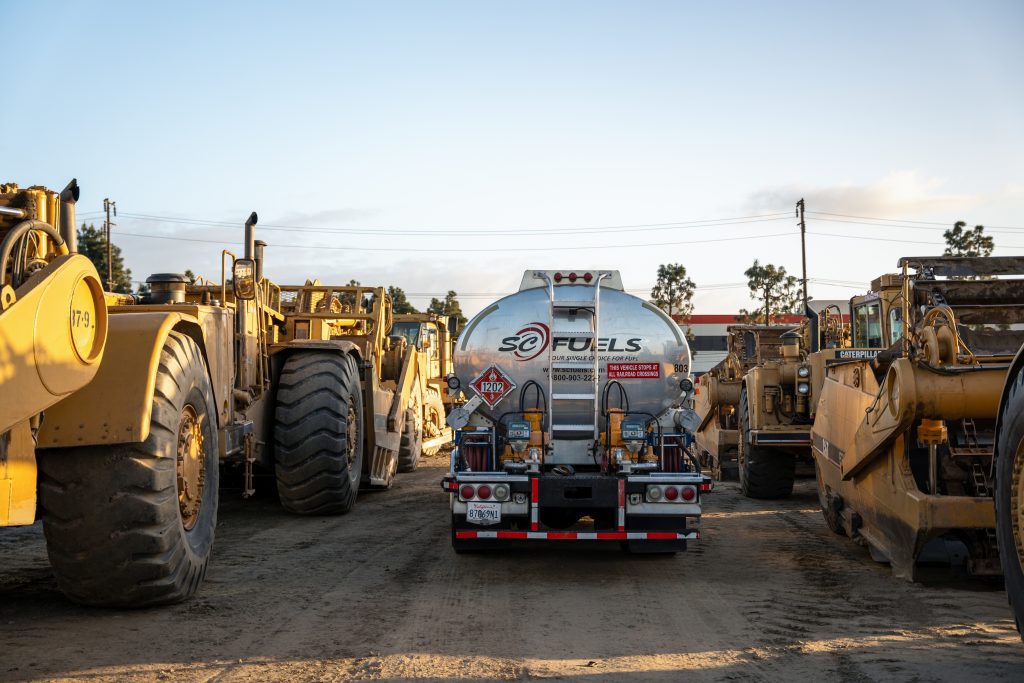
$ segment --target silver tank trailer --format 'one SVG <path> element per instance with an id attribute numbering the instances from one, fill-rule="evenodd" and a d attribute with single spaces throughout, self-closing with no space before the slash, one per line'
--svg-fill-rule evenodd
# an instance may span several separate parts
<path id="1" fill-rule="evenodd" d="M 520 290 L 493 303 L 471 319 L 458 339 L 454 357 L 455 372 L 468 398 L 476 394 L 470 384 L 493 364 L 511 379 L 517 387 L 491 408 L 484 402 L 477 411 L 496 421 L 504 414 L 519 410 L 520 392 L 531 379 L 539 384 L 546 396 L 548 388 L 549 345 L 554 344 L 553 361 L 594 362 L 588 336 L 573 337 L 573 332 L 590 332 L 590 314 L 557 315 L 551 332 L 549 292 L 545 283 L 527 270 Z M 598 331 L 599 341 L 599 400 L 609 379 L 617 379 L 626 390 L 631 410 L 661 416 L 682 396 L 681 381 L 691 375 L 690 353 L 685 336 L 676 323 L 657 306 L 623 291 L 618 271 L 602 271 L 610 274 L 600 287 Z M 592 394 L 592 369 L 555 370 L 553 393 Z M 594 402 L 589 400 L 560 400 L 555 406 L 554 423 L 593 424 Z M 578 283 L 554 285 L 554 299 L 575 301 L 594 300 L 594 286 Z M 528 390 L 524 407 L 535 407 L 535 392 Z M 618 407 L 618 393 L 614 388 L 609 395 L 609 407 Z M 584 432 L 576 438 L 592 438 Z"/>

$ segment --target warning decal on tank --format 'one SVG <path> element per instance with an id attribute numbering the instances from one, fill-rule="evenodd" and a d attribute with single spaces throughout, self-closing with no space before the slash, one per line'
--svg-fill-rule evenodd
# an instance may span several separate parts
<path id="1" fill-rule="evenodd" d="M 607 375 L 609 379 L 657 379 L 661 377 L 661 367 L 660 363 L 607 363 Z"/>
<path id="2" fill-rule="evenodd" d="M 470 385 L 489 407 L 493 408 L 506 396 L 517 387 L 514 383 L 497 365 L 491 364 L 482 374 L 472 381 Z"/>

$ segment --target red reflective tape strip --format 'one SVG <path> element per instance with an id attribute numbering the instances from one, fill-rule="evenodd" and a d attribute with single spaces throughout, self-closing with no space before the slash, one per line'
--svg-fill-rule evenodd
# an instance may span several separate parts
<path id="1" fill-rule="evenodd" d="M 619 478 L 618 485 L 618 519 L 617 528 L 619 532 L 624 531 L 625 527 L 624 523 L 625 519 L 625 480 Z"/>
<path id="2" fill-rule="evenodd" d="M 456 539 L 488 539 L 492 538 L 512 540 L 664 540 L 685 540 L 689 534 L 693 534 L 696 539 L 700 539 L 700 532 L 605 532 L 589 533 L 567 532 L 543 532 L 509 531 L 483 532 L 488 535 L 482 535 L 476 531 L 456 531 Z"/>
<path id="3" fill-rule="evenodd" d="M 537 509 L 539 498 L 539 479 L 536 477 L 531 477 L 531 530 L 536 532 L 539 528 L 538 521 Z"/>

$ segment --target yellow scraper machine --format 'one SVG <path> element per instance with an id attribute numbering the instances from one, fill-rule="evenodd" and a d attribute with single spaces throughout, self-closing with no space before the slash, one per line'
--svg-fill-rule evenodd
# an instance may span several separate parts
<path id="1" fill-rule="evenodd" d="M 454 374 L 448 378 L 448 392 L 464 392 L 470 400 L 453 410 L 447 421 L 456 431 L 456 446 L 442 487 L 450 494 L 453 547 L 457 552 L 502 544 L 507 541 L 571 540 L 620 541 L 630 552 L 675 553 L 700 536 L 701 494 L 712 484 L 688 452 L 684 429 L 693 430 L 698 418 L 686 405 L 693 392 L 688 344 L 679 326 L 657 307 L 624 291 L 618 271 L 577 270 L 573 271 L 526 271 L 518 292 L 492 303 L 469 322 L 456 344 Z"/>
<path id="2" fill-rule="evenodd" d="M 1007 372 L 1024 338 L 1024 257 L 913 257 L 899 260 L 900 274 L 883 275 L 873 283 L 872 291 L 851 301 L 853 348 L 829 361 L 812 430 L 812 441 L 822 508 L 829 527 L 868 545 L 874 558 L 891 563 L 895 575 L 913 579 L 923 561 L 955 562 L 964 557 L 966 570 L 975 574 L 999 574 L 999 553 L 1014 550 L 997 542 L 993 482 L 997 416 Z"/>
<path id="3" fill-rule="evenodd" d="M 41 186 L 22 188 L 13 183 L 0 183 L 0 391 L 0 526 L 28 525 L 36 521 L 37 481 L 36 445 L 44 411 L 86 385 L 94 378 L 103 356 L 107 332 L 107 308 L 99 276 L 89 258 L 76 253 L 75 204 L 79 196 L 79 186 L 74 179 L 60 194 Z"/>

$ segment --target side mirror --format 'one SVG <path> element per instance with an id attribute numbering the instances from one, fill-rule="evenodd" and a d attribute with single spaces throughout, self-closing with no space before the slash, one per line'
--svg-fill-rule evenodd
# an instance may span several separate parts
<path id="1" fill-rule="evenodd" d="M 252 300 L 256 299 L 255 261 L 251 259 L 238 259 L 234 261 L 232 274 L 234 295 L 237 300 Z"/>
<path id="2" fill-rule="evenodd" d="M 450 336 L 454 338 L 457 334 L 458 323 L 458 319 L 453 316 L 448 318 L 447 324 L 447 328 Z"/>

